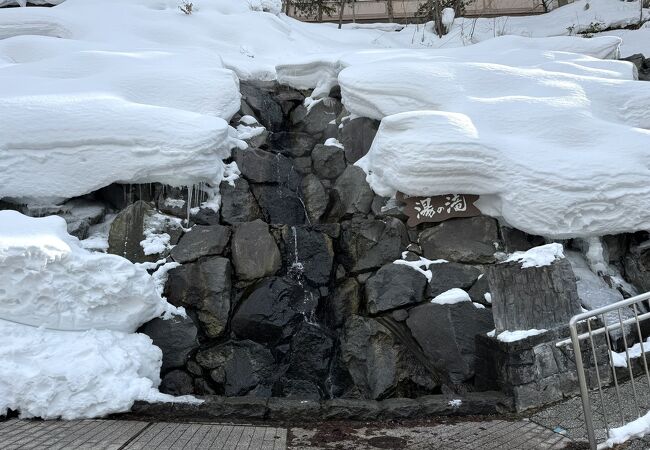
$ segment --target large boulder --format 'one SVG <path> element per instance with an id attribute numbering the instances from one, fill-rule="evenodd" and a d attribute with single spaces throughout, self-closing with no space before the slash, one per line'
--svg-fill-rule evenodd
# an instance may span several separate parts
<path id="1" fill-rule="evenodd" d="M 365 172 L 360 168 L 356 166 L 348 166 L 334 184 L 334 189 L 342 205 L 341 211 L 345 214 L 354 214 L 359 213 L 365 215 L 370 212 L 372 203 L 374 199 L 374 193 L 367 182 Z"/>
<path id="2" fill-rule="evenodd" d="M 628 254 L 624 257 L 624 266 L 627 279 L 642 292 L 650 291 L 650 240 L 639 242 L 636 238 L 630 245 Z"/>
<path id="3" fill-rule="evenodd" d="M 276 368 L 274 359 L 270 351 L 262 345 L 249 340 L 231 341 L 201 350 L 197 353 L 196 360 L 201 367 L 210 370 L 210 376 L 226 396 L 241 396 L 253 394 L 260 396 L 270 396 L 270 390 L 273 384 L 273 376 Z"/>
<path id="4" fill-rule="evenodd" d="M 273 277 L 262 281 L 251 288 L 248 295 L 241 300 L 238 308 L 233 315 L 231 322 L 232 331 L 239 339 L 248 339 L 262 343 L 274 343 L 293 335 L 298 326 L 303 322 L 310 319 L 315 310 L 318 300 L 317 295 L 299 284 L 288 279 Z"/>
<path id="5" fill-rule="evenodd" d="M 314 285 L 325 285 L 329 283 L 334 259 L 334 252 L 332 240 L 328 235 L 311 227 L 299 227 L 293 226 L 283 228 L 282 237 L 284 243 L 286 260 L 285 264 L 290 270 Z"/>
<path id="6" fill-rule="evenodd" d="M 302 131 L 311 134 L 319 134 L 325 131 L 331 121 L 335 121 L 342 109 L 341 103 L 337 100 L 331 97 L 327 97 L 316 101 L 315 103 L 308 108 L 302 105 L 298 106 L 291 114 L 291 121 L 293 125 Z"/>
<path id="7" fill-rule="evenodd" d="M 431 392 L 438 386 L 430 372 L 415 358 L 411 355 L 406 347 L 396 340 L 391 331 L 375 319 L 358 316 L 352 316 L 346 323 L 341 339 L 341 355 L 342 361 L 359 393 L 363 398 L 380 400 L 388 397 L 411 396 Z"/>
<path id="8" fill-rule="evenodd" d="M 254 196 L 250 190 L 248 182 L 244 178 L 240 177 L 234 181 L 234 185 L 224 181 L 220 184 L 221 204 L 220 212 L 223 222 L 232 225 L 242 222 L 248 222 L 253 221 L 262 217 L 261 211 Z"/>
<path id="9" fill-rule="evenodd" d="M 650 58 L 646 58 L 643 54 L 638 53 L 621 59 L 632 62 L 636 66 L 638 74 L 639 80 L 650 81 Z"/>
<path id="10" fill-rule="evenodd" d="M 146 202 L 139 200 L 127 207 L 118 214 L 111 224 L 108 241 L 109 245 L 108 252 L 118 255 L 137 263 L 148 262 L 154 262 L 167 256 L 171 245 L 176 244 L 182 233 L 180 219 L 160 214 Z"/>
<path id="11" fill-rule="evenodd" d="M 163 355 L 161 371 L 165 372 L 173 368 L 184 367 L 190 354 L 198 345 L 197 337 L 198 331 L 196 326 L 190 317 L 174 316 L 166 320 L 157 318 L 143 325 L 139 331 L 140 332 L 147 335 L 153 340 L 153 344 L 161 349 Z"/>
<path id="12" fill-rule="evenodd" d="M 294 190 L 299 186 L 300 176 L 294 168 L 291 160 L 283 155 L 262 150 L 250 149 L 236 149 L 233 153 L 234 159 L 243 177 L 253 183 L 274 183 L 289 187 Z"/>
<path id="13" fill-rule="evenodd" d="M 292 338 L 290 348 L 288 368 L 286 374 L 290 379 L 299 380 L 307 380 L 318 385 L 323 383 L 327 377 L 330 367 L 330 363 L 334 350 L 334 342 L 331 336 L 320 325 L 303 322 Z"/>
<path id="14" fill-rule="evenodd" d="M 350 221 L 343 222 L 340 243 L 340 253 L 341 261 L 348 272 L 356 273 L 367 272 L 399 259 L 403 248 L 408 244 L 406 229 L 403 223 L 393 218 L 387 218 L 382 220 L 362 219 L 354 219 Z"/>
<path id="15" fill-rule="evenodd" d="M 261 184 L 253 186 L 252 190 L 262 210 L 266 222 L 273 224 L 278 224 L 301 225 L 305 223 L 307 217 L 304 202 L 297 192 L 284 186 L 276 185 Z"/>
<path id="16" fill-rule="evenodd" d="M 268 130 L 273 131 L 281 129 L 283 124 L 284 118 L 281 106 L 272 97 L 270 90 L 258 83 L 243 80 L 240 84 L 240 89 L 242 96 L 242 101 L 252 110 L 253 114 Z"/>
<path id="17" fill-rule="evenodd" d="M 325 213 L 328 207 L 329 197 L 324 187 L 317 176 L 310 174 L 303 178 L 302 185 L 302 190 L 304 206 L 311 224 L 318 223 Z"/>
<path id="18" fill-rule="evenodd" d="M 221 336 L 226 327 L 230 309 L 231 283 L 231 265 L 228 259 L 220 257 L 202 258 L 196 262 L 182 265 L 169 271 L 165 294 L 169 302 L 177 306 L 183 306 L 197 311 L 197 316 L 207 336 L 212 338 Z"/>
<path id="19" fill-rule="evenodd" d="M 345 150 L 345 154 L 348 164 L 353 164 L 367 154 L 377 132 L 379 126 L 379 122 L 375 120 L 367 118 L 357 118 L 344 121 L 340 133 L 340 138 Z"/>
<path id="20" fill-rule="evenodd" d="M 496 220 L 483 216 L 478 217 L 455 219 L 444 222 L 436 226 L 425 229 L 419 236 L 419 243 L 422 248 L 425 257 L 429 259 L 444 259 L 455 262 L 481 264 L 491 263 L 495 262 L 494 254 L 499 246 L 498 228 Z"/>
<path id="21" fill-rule="evenodd" d="M 194 393 L 193 379 L 189 374 L 181 370 L 173 370 L 162 377 L 161 383 L 159 388 L 162 393 L 164 393 L 176 396 L 183 395 L 189 395 Z"/>
<path id="22" fill-rule="evenodd" d="M 345 156 L 342 148 L 334 146 L 318 144 L 314 148 L 311 154 L 314 173 L 321 178 L 334 179 L 343 173 L 346 167 Z"/>
<path id="23" fill-rule="evenodd" d="M 424 301 L 427 279 L 422 273 L 402 264 L 388 264 L 377 271 L 376 274 L 369 278 L 365 286 L 367 309 L 370 314 L 376 314 L 394 309 L 403 306 L 416 304 Z"/>
<path id="24" fill-rule="evenodd" d="M 476 335 L 486 333 L 495 328 L 490 310 L 483 308 L 476 308 L 471 301 L 457 303 L 441 305 L 433 303 L 429 303 L 418 306 L 410 310 L 406 323 L 413 337 L 438 370 L 446 372 L 449 379 L 452 383 L 461 383 L 470 379 L 474 373 L 475 346 L 474 341 Z"/>
<path id="25" fill-rule="evenodd" d="M 480 270 L 473 266 L 456 263 L 441 263 L 439 264 L 430 264 L 429 269 L 432 273 L 432 278 L 429 284 L 431 289 L 431 296 L 434 297 L 453 288 L 458 288 L 466 290 L 472 287 L 481 273 Z"/>
<path id="26" fill-rule="evenodd" d="M 359 283 L 353 278 L 346 278 L 337 285 L 331 295 L 328 296 L 322 307 L 324 311 L 325 320 L 328 325 L 333 328 L 339 328 L 344 325 L 346 320 L 354 315 L 358 314 L 361 301 L 361 293 Z"/>
<path id="27" fill-rule="evenodd" d="M 269 139 L 269 150 L 276 153 L 280 153 L 287 156 L 294 157 L 300 157 L 311 154 L 310 153 L 316 144 L 316 140 L 311 134 L 299 132 L 283 132 L 272 133 Z"/>
<path id="28" fill-rule="evenodd" d="M 232 259 L 238 279 L 249 280 L 256 279 L 275 274 L 281 268 L 281 258 L 279 250 L 275 241 L 269 231 L 267 224 L 258 219 L 252 222 L 242 223 L 236 226 L 232 237 L 231 244 Z"/>
<path id="29" fill-rule="evenodd" d="M 486 274 L 490 287 L 494 319 L 497 333 L 507 330 L 552 329 L 568 324 L 572 316 L 581 312 L 581 305 L 577 290 L 576 278 L 569 261 L 562 257 L 546 265 L 533 266 L 524 268 L 519 261 L 511 261 L 486 267 Z"/>
<path id="30" fill-rule="evenodd" d="M 190 231 L 183 235 L 176 246 L 171 250 L 171 255 L 174 260 L 180 263 L 184 263 L 194 261 L 201 257 L 218 255 L 222 254 L 229 241 L 231 232 L 229 227 L 218 225 L 207 226 L 195 225 Z"/>

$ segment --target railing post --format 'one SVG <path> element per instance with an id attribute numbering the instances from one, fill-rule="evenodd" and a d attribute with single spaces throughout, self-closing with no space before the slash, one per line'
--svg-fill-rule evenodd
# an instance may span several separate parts
<path id="1" fill-rule="evenodd" d="M 575 361 L 579 384 L 585 422 L 590 446 L 591 450 L 597 450 L 597 444 L 595 435 L 587 382 L 582 359 L 580 344 L 577 331 L 577 323 L 572 320 L 569 325 L 575 357 Z"/>

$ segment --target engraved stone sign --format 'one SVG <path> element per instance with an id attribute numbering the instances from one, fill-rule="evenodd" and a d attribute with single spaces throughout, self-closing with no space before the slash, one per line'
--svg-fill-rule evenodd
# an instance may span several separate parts
<path id="1" fill-rule="evenodd" d="M 479 216 L 482 213 L 474 206 L 474 202 L 478 200 L 479 195 L 461 194 L 451 194 L 435 196 L 423 197 L 408 196 L 398 191 L 396 198 L 397 200 L 405 203 L 404 213 L 408 216 L 407 226 L 413 227 L 421 223 L 428 222 L 439 222 L 454 218 Z"/>

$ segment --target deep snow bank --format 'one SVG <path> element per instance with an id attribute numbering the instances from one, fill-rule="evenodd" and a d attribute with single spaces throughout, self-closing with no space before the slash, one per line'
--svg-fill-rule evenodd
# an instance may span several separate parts
<path id="1" fill-rule="evenodd" d="M 543 70 L 534 64 L 532 53 L 522 61 L 504 45 L 499 62 L 428 61 L 410 57 L 349 65 L 338 76 L 346 108 L 353 114 L 384 120 L 369 152 L 358 164 L 368 173 L 368 181 L 378 194 L 389 196 L 399 191 L 412 195 L 435 195 L 456 192 L 482 195 L 477 205 L 485 214 L 502 218 L 512 226 L 530 233 L 557 238 L 612 234 L 648 229 L 650 225 L 650 187 L 646 184 L 650 176 L 650 84 L 633 80 L 631 64 L 619 61 L 599 61 L 589 57 L 564 54 L 564 60 L 541 63 Z M 542 62 L 549 53 L 539 51 L 537 60 Z"/>
<path id="2" fill-rule="evenodd" d="M 4 414 L 8 408 L 20 411 L 22 417 L 64 418 L 68 419 L 96 417 L 128 410 L 135 400 L 180 401 L 157 391 L 162 354 L 147 335 L 132 334 L 140 325 L 166 312 L 178 312 L 158 295 L 154 281 L 145 270 L 118 256 L 92 253 L 82 248 L 78 240 L 67 234 L 65 221 L 61 217 L 30 218 L 14 211 L 0 211 L 0 335 L 0 414 Z"/>
<path id="3" fill-rule="evenodd" d="M 145 270 L 116 255 L 92 253 L 81 247 L 78 239 L 67 234 L 65 219 L 57 216 L 30 218 L 14 211 L 0 211 L 0 276 L 3 286 L 0 296 L 0 319 L 15 321 L 22 324 L 58 330 L 77 330 L 100 329 L 133 332 L 143 323 L 166 312 L 175 310 L 159 296 L 153 279 Z"/>

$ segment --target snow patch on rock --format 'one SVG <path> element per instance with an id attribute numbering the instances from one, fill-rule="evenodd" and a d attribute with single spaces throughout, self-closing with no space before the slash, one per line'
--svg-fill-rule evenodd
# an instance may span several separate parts
<path id="1" fill-rule="evenodd" d="M 503 262 L 520 262 L 522 268 L 539 267 L 547 266 L 553 264 L 556 260 L 565 258 L 562 244 L 556 243 L 552 243 L 532 248 L 533 249 L 513 253 Z"/>

